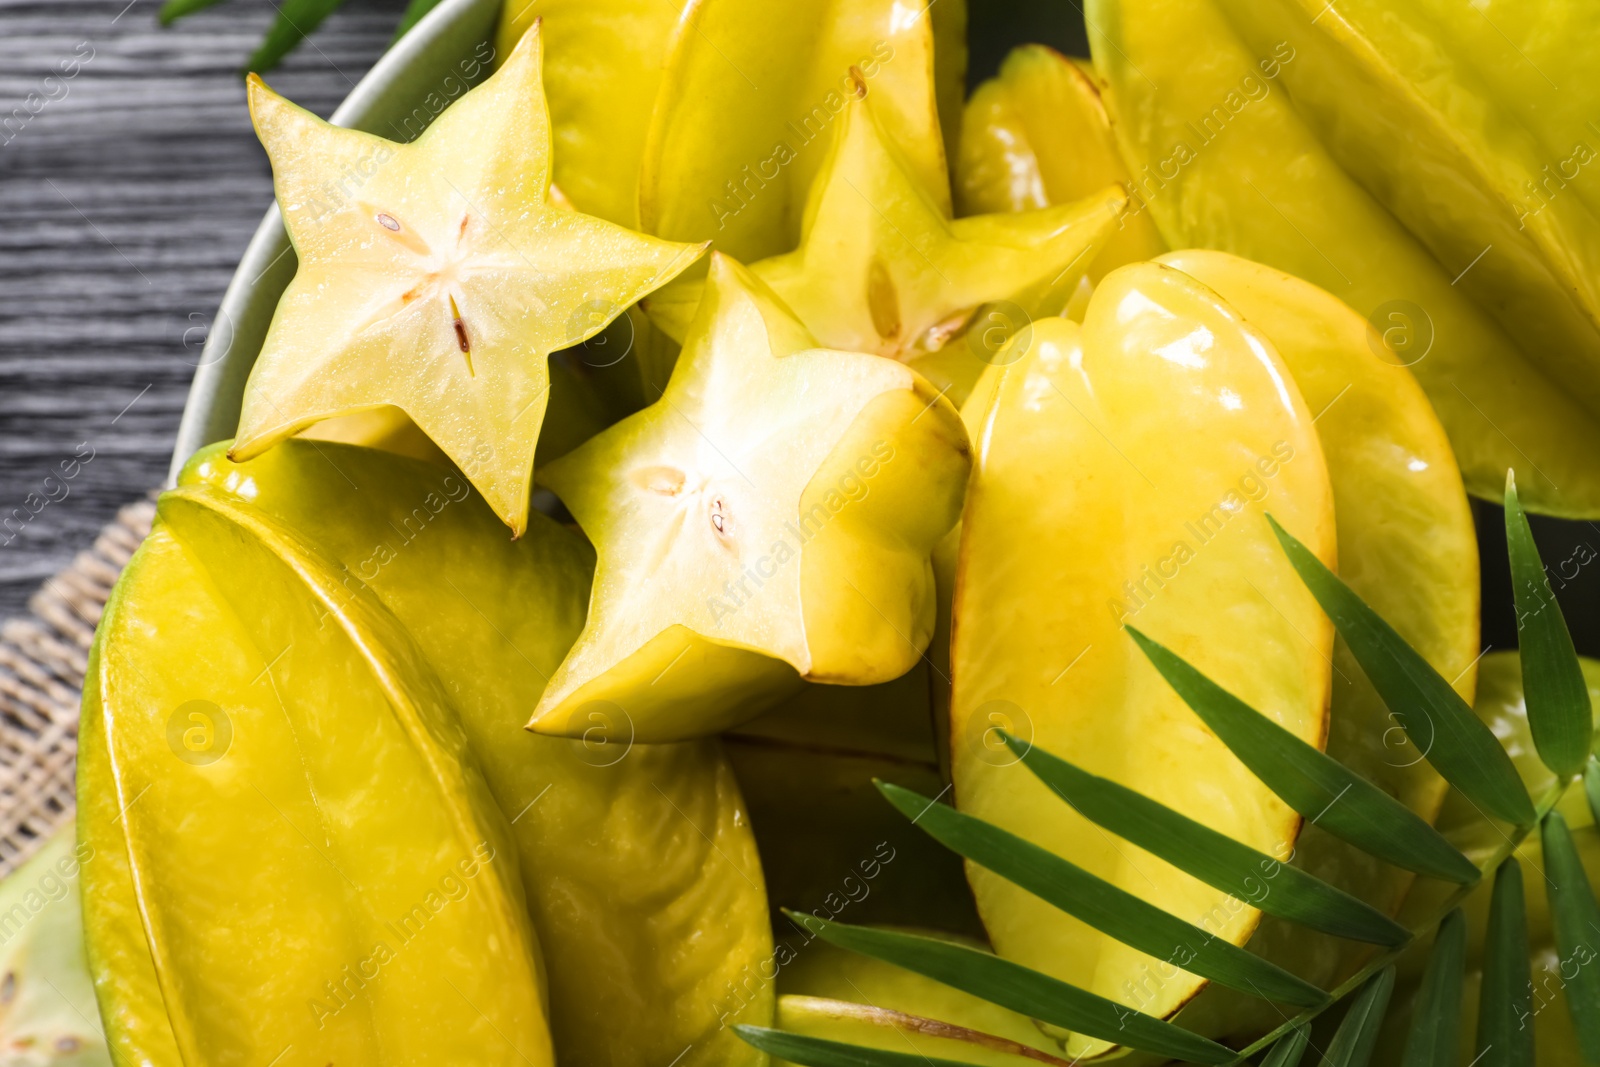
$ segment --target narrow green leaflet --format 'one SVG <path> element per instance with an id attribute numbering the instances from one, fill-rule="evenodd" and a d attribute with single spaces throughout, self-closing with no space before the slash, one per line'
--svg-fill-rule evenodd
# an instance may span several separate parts
<path id="1" fill-rule="evenodd" d="M 1564 615 L 1553 593 L 1533 538 L 1531 528 L 1519 501 L 1513 473 L 1508 471 L 1505 494 L 1505 524 L 1515 596 L 1521 665 L 1528 724 L 1539 757 L 1549 769 L 1564 778 L 1579 773 L 1589 757 L 1593 738 L 1593 719 L 1587 687 Z"/>
<path id="2" fill-rule="evenodd" d="M 271 69 L 290 51 L 319 26 L 322 21 L 340 7 L 345 0 L 282 0 L 274 23 L 246 65 L 246 71 L 261 72 Z"/>
<path id="3" fill-rule="evenodd" d="M 1485 942 L 1475 1062 L 1476 1067 L 1525 1067 L 1534 1063 L 1533 1028 L 1524 1024 L 1531 1015 L 1531 984 L 1524 890 L 1520 866 L 1514 858 L 1507 858 L 1496 872 Z"/>
<path id="4" fill-rule="evenodd" d="M 1568 1005 L 1585 1064 L 1600 1064 L 1600 909 L 1564 817 L 1553 811 L 1544 818 L 1542 832 L 1547 897 L 1552 917 L 1564 996 Z"/>
<path id="5" fill-rule="evenodd" d="M 1276 916 L 1339 937 L 1393 947 L 1410 938 L 1407 929 L 1364 902 L 1306 872 L 1241 843 L 1116 782 L 1089 773 L 1037 747 L 1006 735 L 1006 743 L 1045 784 L 1090 821 L 1163 859 L 1209 885 Z M 1267 878 L 1273 882 L 1271 892 L 1261 892 Z"/>
<path id="6" fill-rule="evenodd" d="M 1382 1024 L 1395 982 L 1395 970 L 1392 964 L 1368 979 L 1355 995 L 1323 1059 L 1327 1067 L 1367 1067 L 1376 1048 Z"/>
<path id="7" fill-rule="evenodd" d="M 1303 1024 L 1285 1035 L 1274 1044 L 1271 1051 L 1261 1062 L 1260 1067 L 1299 1067 L 1310 1038 L 1309 1026 Z"/>
<path id="8" fill-rule="evenodd" d="M 1537 815 L 1512 761 L 1491 732 L 1453 688 L 1430 664 L 1310 551 L 1268 515 L 1269 522 L 1293 566 L 1335 626 L 1366 675 L 1419 750 L 1442 776 L 1486 812 L 1519 826 L 1531 826 Z"/>
<path id="9" fill-rule="evenodd" d="M 1591 755 L 1586 768 L 1584 778 L 1585 790 L 1591 812 L 1597 825 L 1600 825 L 1600 760 Z"/>
<path id="10" fill-rule="evenodd" d="M 158 11 L 158 20 L 162 26 L 166 26 L 178 19 L 213 6 L 222 0 L 167 0 Z"/>
<path id="11" fill-rule="evenodd" d="M 904 1053 L 880 1050 L 756 1026 L 737 1024 L 732 1028 L 746 1042 L 776 1059 L 811 1067 L 973 1067 L 962 1062 L 926 1057 L 916 1053 Z"/>
<path id="12" fill-rule="evenodd" d="M 838 924 L 800 913 L 784 913 L 811 933 L 844 949 L 891 963 L 1043 1022 L 1136 1049 L 1200 1064 L 1230 1063 L 1236 1055 L 1226 1047 L 1177 1026 L 985 952 L 938 939 L 889 930 Z"/>
<path id="13" fill-rule="evenodd" d="M 1457 1067 L 1459 1059 L 1462 998 L 1467 925 L 1459 907 L 1448 914 L 1439 926 L 1425 973 L 1415 1001 L 1414 1017 L 1405 1048 L 1403 1067 Z"/>
<path id="14" fill-rule="evenodd" d="M 1327 993 L 1274 964 L 1210 934 L 1022 838 L 908 789 L 881 782 L 878 789 L 904 814 L 916 820 L 921 829 L 958 854 L 990 870 L 1094 928 L 1159 960 L 1181 961 L 1182 969 L 1242 992 L 1303 1007 L 1320 1007 L 1328 1001 Z"/>
<path id="15" fill-rule="evenodd" d="M 1463 885 L 1479 879 L 1480 871 L 1425 821 L 1389 795 L 1221 688 L 1177 655 L 1130 626 L 1125 629 L 1172 687 L 1231 751 L 1284 802 L 1323 829 L 1398 867 Z"/>

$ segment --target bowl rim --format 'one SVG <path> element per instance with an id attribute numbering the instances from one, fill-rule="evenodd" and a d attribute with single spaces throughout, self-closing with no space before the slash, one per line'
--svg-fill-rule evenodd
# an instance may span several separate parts
<path id="1" fill-rule="evenodd" d="M 171 488 L 186 461 L 204 445 L 234 436 L 246 383 L 279 300 L 298 266 L 275 201 L 264 215 L 235 270 L 209 328 L 183 410 L 166 484 Z M 493 67 L 493 39 L 502 0 L 442 0 L 413 29 L 391 46 L 348 94 L 329 119 L 338 125 L 409 141 L 437 114 L 425 102 L 431 95 L 449 91 L 450 78 L 458 85 L 452 97 L 486 74 Z M 402 120 L 420 119 L 401 128 Z"/>

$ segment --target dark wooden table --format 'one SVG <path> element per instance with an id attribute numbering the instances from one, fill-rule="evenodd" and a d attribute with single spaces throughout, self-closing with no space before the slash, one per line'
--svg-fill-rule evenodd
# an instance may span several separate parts
<path id="1" fill-rule="evenodd" d="M 211 314 L 271 195 L 270 171 L 248 123 L 239 68 L 275 15 L 270 2 L 235 0 L 163 30 L 155 22 L 157 0 L 0 0 L 0 618 L 21 611 L 33 589 L 88 543 L 119 506 L 156 486 L 165 475 L 178 419 Z M 399 0 L 353 0 L 269 77 L 275 88 L 326 116 L 387 45 L 398 16 Z"/>

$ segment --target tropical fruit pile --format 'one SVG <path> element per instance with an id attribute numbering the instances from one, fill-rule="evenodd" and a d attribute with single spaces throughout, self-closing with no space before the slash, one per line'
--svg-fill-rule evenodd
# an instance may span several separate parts
<path id="1" fill-rule="evenodd" d="M 248 379 L 237 434 L 192 456 L 106 608 L 83 697 L 78 828 L 87 961 L 112 1061 L 125 1065 L 521 1064 L 602 1067 L 806 1064 L 1221 1062 L 1396 955 L 1350 1017 L 1397 990 L 1383 1053 L 1398 1063 L 1408 1017 L 1436 1010 L 1427 944 L 1485 863 L 1547 811 L 1528 802 L 1580 774 L 1591 728 L 1588 692 L 1563 691 L 1584 733 L 1557 773 L 1532 758 L 1517 657 L 1480 659 L 1478 553 L 1467 492 L 1498 499 L 1510 469 L 1530 510 L 1600 517 L 1600 183 L 1585 167 L 1600 88 L 1578 59 L 1600 27 L 1584 5 L 1274 0 L 1090 0 L 1093 65 L 1025 45 L 967 99 L 961 0 L 510 2 L 496 39 L 497 68 L 409 144 L 326 124 L 252 79 L 248 97 L 298 264 Z M 1202 707 L 1243 709 L 1253 737 L 1360 788 L 1311 807 Z M 1583 980 L 1538 1019 L 1541 1063 L 1593 1062 Z M 1197 839 L 1260 867 L 1242 884 L 1182 860 L 1176 815 Z M 1370 649 L 1407 647 L 1397 662 L 1443 718 L 1405 712 Z M 1572 925 L 1534 919 L 1523 967 L 1567 960 Z M 1562 807 L 1579 853 L 1600 873 L 1596 831 L 1577 790 Z M 1339 1033 L 1340 1064 L 1364 1063 L 1375 1045 Z M 1155 946 L 1178 927 L 1203 937 L 1182 955 Z M 1480 671 L 1489 691 L 1462 735 Z"/>

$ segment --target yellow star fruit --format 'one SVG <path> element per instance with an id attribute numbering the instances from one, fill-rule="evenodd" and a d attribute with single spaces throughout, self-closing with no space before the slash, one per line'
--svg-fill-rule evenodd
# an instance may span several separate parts
<path id="1" fill-rule="evenodd" d="M 1017 305 L 1002 322 L 1000 340 L 1025 324 L 1027 316 L 1058 312 L 1103 245 L 1114 235 L 1127 196 L 1114 186 L 1072 203 L 1023 213 L 986 215 L 951 220 L 948 183 L 941 171 L 933 190 L 880 120 L 876 95 L 859 76 L 806 207 L 800 246 L 794 251 L 757 262 L 750 269 L 779 295 L 824 345 L 911 361 L 960 400 L 998 345 L 986 331 L 993 324 L 974 315 L 987 302 L 1004 301 Z M 684 278 L 645 302 L 654 321 L 670 336 L 681 339 L 698 302 L 701 282 Z M 919 360 L 947 349 L 927 365 Z M 966 341 L 951 341 L 972 330 Z"/>
<path id="2" fill-rule="evenodd" d="M 462 469 L 516 535 L 525 528 L 534 454 L 548 399 L 548 354 L 591 337 L 633 302 L 689 265 L 703 248 L 657 240 L 559 206 L 550 199 L 550 124 L 541 87 L 541 38 L 535 26 L 496 73 L 453 105 L 413 143 L 406 145 L 331 125 L 286 102 L 253 77 L 249 91 L 252 116 L 273 164 L 277 198 L 300 263 L 280 303 L 246 388 L 233 458 L 248 459 L 320 420 L 387 406 L 400 409 Z"/>
<path id="3" fill-rule="evenodd" d="M 750 718 L 804 680 L 863 685 L 892 680 L 916 664 L 932 633 L 935 609 L 930 550 L 956 520 L 969 468 L 967 439 L 954 408 L 906 365 L 877 356 L 823 349 L 762 283 L 730 258 L 716 254 L 705 295 L 663 398 L 541 470 L 539 481 L 557 493 L 595 544 L 599 558 L 587 625 L 535 708 L 530 729 L 579 736 L 594 716 L 625 716 L 642 742 L 673 740 L 719 730 Z"/>

